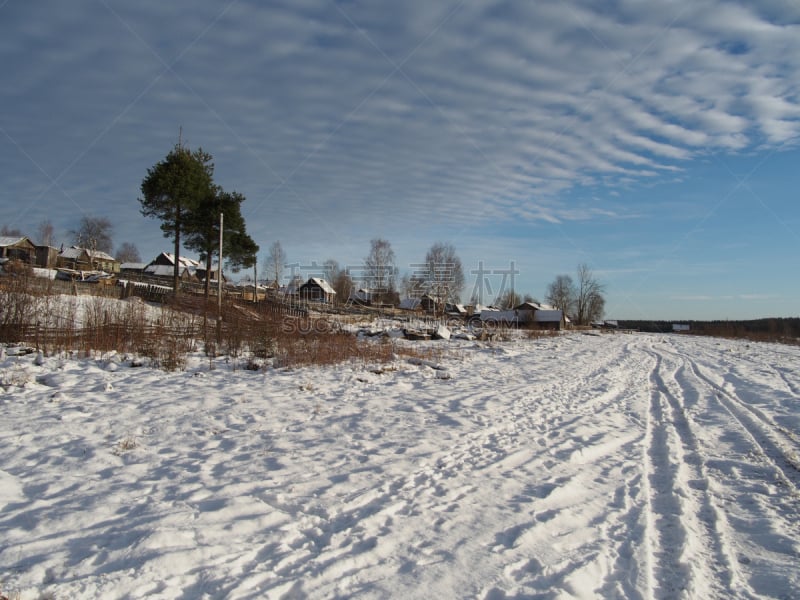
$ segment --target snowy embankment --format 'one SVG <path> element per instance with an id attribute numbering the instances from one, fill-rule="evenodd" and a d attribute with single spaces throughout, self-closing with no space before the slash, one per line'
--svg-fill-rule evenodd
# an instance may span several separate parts
<path id="1" fill-rule="evenodd" d="M 463 342 L 437 342 L 450 355 L 441 361 L 447 376 L 422 361 L 402 362 L 381 370 L 350 366 L 249 372 L 197 357 L 182 374 L 131 367 L 116 357 L 98 359 L 7 357 L 0 361 L 3 424 L 0 439 L 0 593 L 19 598 L 551 598 L 795 598 L 800 587 L 800 458 L 800 348 L 699 338 L 640 335 L 568 336 L 490 345 Z"/>

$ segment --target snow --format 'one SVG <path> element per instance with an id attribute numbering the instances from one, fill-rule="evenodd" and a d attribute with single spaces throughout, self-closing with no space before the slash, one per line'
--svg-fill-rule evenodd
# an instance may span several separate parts
<path id="1" fill-rule="evenodd" d="M 685 336 L 633 334 L 569 335 L 491 344 L 458 340 L 418 343 L 438 350 L 437 361 L 401 360 L 380 369 L 362 365 L 251 372 L 230 361 L 193 355 L 185 372 L 169 373 L 139 366 L 119 355 L 42 357 L 13 351 L 0 352 L 0 411 L 0 595 L 18 598 L 476 598 L 796 598 L 800 583 L 800 457 L 800 348 Z"/>

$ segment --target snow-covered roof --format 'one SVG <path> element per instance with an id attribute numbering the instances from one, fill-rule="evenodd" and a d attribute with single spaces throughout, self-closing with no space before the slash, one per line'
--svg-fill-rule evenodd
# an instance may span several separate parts
<path id="1" fill-rule="evenodd" d="M 473 309 L 474 313 L 478 314 L 483 311 L 488 310 L 500 310 L 495 307 L 488 305 L 476 304 Z"/>
<path id="2" fill-rule="evenodd" d="M 532 311 L 530 310 L 537 311 L 543 308 L 539 303 L 531 302 L 524 302 L 514 308 L 517 310 L 523 310 Z"/>
<path id="3" fill-rule="evenodd" d="M 92 258 L 107 261 L 115 261 L 116 259 L 107 253 L 97 250 L 87 250 L 88 255 Z"/>
<path id="4" fill-rule="evenodd" d="M 81 257 L 84 252 L 91 258 L 96 260 L 115 261 L 113 257 L 103 251 L 86 249 L 76 246 L 72 246 L 58 253 L 60 257 L 68 259 L 77 259 Z"/>
<path id="5" fill-rule="evenodd" d="M 147 265 L 145 263 L 131 262 L 125 262 L 120 265 L 121 270 L 136 270 L 143 271 Z"/>
<path id="6" fill-rule="evenodd" d="M 174 265 L 151 265 L 153 264 L 147 266 L 144 270 L 145 273 L 157 276 L 163 276 L 168 277 L 174 275 Z M 189 269 L 186 267 L 180 271 L 182 273 Z"/>
<path id="7" fill-rule="evenodd" d="M 323 290 L 327 294 L 336 294 L 336 292 L 328 282 L 324 279 L 311 277 L 307 282 L 306 285 L 311 284 L 315 284 Z"/>
<path id="8" fill-rule="evenodd" d="M 24 237 L 8 236 L 0 236 L 0 247 L 5 247 L 12 246 L 27 239 L 23 236 Z"/>
<path id="9" fill-rule="evenodd" d="M 560 310 L 553 306 L 537 302 L 528 301 L 523 303 L 516 307 L 517 310 L 540 311 L 544 310 L 545 311 Z"/>
<path id="10" fill-rule="evenodd" d="M 251 280 L 242 280 L 235 284 L 234 283 L 234 287 L 241 288 L 247 290 L 255 287 L 258 290 L 265 290 L 269 289 L 268 286 L 264 285 L 260 283 L 255 283 Z"/>
<path id="11" fill-rule="evenodd" d="M 59 253 L 59 256 L 66 259 L 76 259 L 80 257 L 83 253 L 84 249 L 77 247 L 73 246 L 65 249 Z"/>
<path id="12" fill-rule="evenodd" d="M 457 304 L 446 303 L 446 310 L 450 312 L 454 312 L 460 314 L 464 314 L 467 312 L 465 306 L 461 304 Z"/>
<path id="13" fill-rule="evenodd" d="M 180 256 L 178 263 L 188 268 L 194 267 L 195 268 L 199 267 L 200 265 L 199 261 L 184 256 Z M 175 254 L 165 252 L 161 254 L 173 265 L 175 264 Z"/>

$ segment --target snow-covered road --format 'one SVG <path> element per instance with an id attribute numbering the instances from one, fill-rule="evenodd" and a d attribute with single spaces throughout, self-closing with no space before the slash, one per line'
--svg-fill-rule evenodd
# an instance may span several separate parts
<path id="1" fill-rule="evenodd" d="M 796 598 L 800 587 L 800 348 L 704 338 L 629 334 L 569 336 L 493 344 L 433 342 L 446 349 L 439 369 L 403 361 L 381 369 L 362 365 L 252 372 L 197 357 L 182 374 L 132 367 L 119 359 L 83 359 L 8 357 L 0 362 L 2 427 L 0 434 L 0 594 L 31 598 L 484 598 Z"/>

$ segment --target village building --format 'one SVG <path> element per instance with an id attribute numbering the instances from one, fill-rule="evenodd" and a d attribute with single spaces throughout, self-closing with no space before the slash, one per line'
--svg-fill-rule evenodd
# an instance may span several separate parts
<path id="1" fill-rule="evenodd" d="M 562 310 L 556 308 L 551 306 L 534 302 L 524 302 L 516 307 L 515 310 L 518 314 L 518 323 L 541 329 L 549 329 L 560 330 L 565 328 L 567 324 L 567 320 Z"/>
<path id="2" fill-rule="evenodd" d="M 440 303 L 437 298 L 430 294 L 426 293 L 420 297 L 420 305 L 422 309 L 426 312 L 431 313 L 435 313 L 440 305 Z"/>
<path id="3" fill-rule="evenodd" d="M 289 283 L 281 286 L 278 291 L 279 296 L 289 301 L 293 301 L 299 298 L 301 286 L 305 285 L 299 275 L 292 278 Z"/>
<path id="4" fill-rule="evenodd" d="M 494 326 L 511 327 L 519 326 L 520 322 L 519 312 L 513 309 L 502 310 L 495 308 L 483 308 L 478 314 L 480 322 Z"/>
<path id="5" fill-rule="evenodd" d="M 417 311 L 421 310 L 421 302 L 420 298 L 405 298 L 398 304 L 398 309 L 403 310 L 413 311 Z"/>
<path id="6" fill-rule="evenodd" d="M 67 269 L 75 271 L 102 271 L 106 273 L 113 274 L 119 273 L 120 268 L 120 264 L 115 258 L 104 252 L 97 250 L 92 250 L 75 246 L 60 251 L 56 258 L 56 267 L 60 269 Z"/>
<path id="7" fill-rule="evenodd" d="M 349 297 L 349 301 L 354 304 L 365 305 L 371 305 L 373 298 L 373 294 L 370 289 L 362 288 L 351 290 Z"/>
<path id="8" fill-rule="evenodd" d="M 328 303 L 332 303 L 336 297 L 336 292 L 332 287 L 325 279 L 311 277 L 307 282 L 300 286 L 298 293 L 301 299 L 309 301 L 315 301 Z"/>
<path id="9" fill-rule="evenodd" d="M 505 327 L 526 327 L 540 329 L 562 330 L 567 326 L 568 320 L 562 311 L 553 307 L 533 302 L 525 302 L 512 309 L 501 310 L 491 307 L 483 308 L 471 318 L 478 319 L 482 322 Z"/>
<path id="10" fill-rule="evenodd" d="M 174 276 L 175 260 L 175 255 L 167 252 L 162 252 L 142 269 L 141 272 L 145 276 L 156 277 L 167 280 L 171 280 Z M 203 282 L 206 278 L 206 268 L 198 261 L 181 255 L 178 260 L 178 275 L 180 280 L 184 282 Z M 213 265 L 210 274 L 210 282 L 216 282 L 219 269 L 218 265 Z M 126 267 L 131 273 L 136 266 L 127 263 Z M 223 281 L 225 281 L 224 274 Z"/>
<path id="11" fill-rule="evenodd" d="M 34 243 L 26 237 L 4 236 L 0 238 L 0 258 L 4 262 L 11 260 L 16 260 L 29 265 L 35 264 L 36 251 L 36 247 Z"/>
<path id="12" fill-rule="evenodd" d="M 447 302 L 445 306 L 445 313 L 450 316 L 462 317 L 466 317 L 468 314 L 468 310 L 464 305 L 456 303 L 451 303 Z"/>
<path id="13" fill-rule="evenodd" d="M 137 276 L 142 275 L 147 265 L 146 263 L 136 262 L 126 262 L 120 264 L 120 276 Z"/>
<path id="14" fill-rule="evenodd" d="M 57 265 L 58 259 L 59 249 L 51 246 L 43 245 L 37 245 L 35 248 L 35 266 L 45 269 L 55 269 Z"/>

